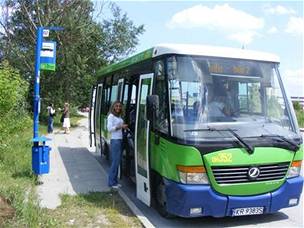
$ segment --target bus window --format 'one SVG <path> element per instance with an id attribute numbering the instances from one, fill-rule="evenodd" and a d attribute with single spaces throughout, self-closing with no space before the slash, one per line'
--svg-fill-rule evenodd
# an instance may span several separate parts
<path id="1" fill-rule="evenodd" d="M 102 95 L 102 102 L 101 100 L 102 104 L 101 106 L 102 108 L 102 114 L 107 115 L 109 108 L 109 100 L 110 92 L 111 86 L 110 88 L 111 82 L 111 77 L 107 77 L 104 84 L 104 87 Z"/>
<path id="2" fill-rule="evenodd" d="M 155 94 L 159 96 L 159 117 L 156 121 L 156 129 L 164 133 L 168 133 L 168 104 L 166 101 L 167 95 L 166 82 L 164 74 L 164 66 L 163 61 L 157 61 L 155 65 L 155 81 L 156 79 L 155 86 Z"/>
<path id="3" fill-rule="evenodd" d="M 118 86 L 116 85 L 112 85 L 111 96 L 110 102 L 111 104 L 115 101 L 117 100 L 118 88 Z"/>
<path id="4" fill-rule="evenodd" d="M 117 96 L 117 100 L 122 101 L 123 96 L 122 92 L 123 94 L 123 89 L 124 79 L 119 79 L 118 82 Z"/>
<path id="5" fill-rule="evenodd" d="M 131 96 L 129 110 L 129 115 L 128 120 L 129 118 L 130 125 L 129 127 L 132 132 L 134 133 L 135 132 L 135 128 L 136 112 L 136 94 L 137 88 L 133 83 L 132 88 L 130 85 L 131 91 L 132 89 L 131 94 Z"/>
<path id="6" fill-rule="evenodd" d="M 136 95 L 137 87 L 134 85 L 132 85 L 132 91 L 130 104 L 136 104 Z"/>
<path id="7" fill-rule="evenodd" d="M 290 124 L 291 122 L 288 116 L 286 104 L 286 100 L 285 102 L 284 99 L 279 83 L 277 76 L 276 78 L 276 73 L 275 69 L 271 69 L 271 72 L 269 72 L 269 75 L 271 75 L 271 81 L 268 86 L 267 84 L 266 91 L 266 113 L 270 120 L 280 124 L 283 127 L 289 130 L 293 130 Z"/>
<path id="8" fill-rule="evenodd" d="M 243 113 L 254 113 L 258 114 L 261 113 L 262 109 L 261 104 L 260 83 L 247 83 L 239 82 L 239 95 L 240 111 Z"/>
<path id="9" fill-rule="evenodd" d="M 119 96 L 118 85 L 118 75 L 115 75 L 112 82 L 111 92 L 110 105 L 112 105 L 115 101 L 119 99 L 118 94 Z"/>
<path id="10" fill-rule="evenodd" d="M 124 87 L 124 91 L 122 92 L 124 92 L 123 96 L 123 100 L 122 100 L 124 105 L 126 105 L 128 100 L 128 94 L 129 84 L 125 84 Z"/>

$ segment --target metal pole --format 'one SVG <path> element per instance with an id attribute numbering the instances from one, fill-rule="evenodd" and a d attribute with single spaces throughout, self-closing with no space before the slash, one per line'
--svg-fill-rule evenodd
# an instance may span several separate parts
<path id="1" fill-rule="evenodd" d="M 33 133 L 33 137 L 35 138 L 39 136 L 39 123 L 40 103 L 40 56 L 40 52 L 42 47 L 43 27 L 39 27 L 37 28 L 36 41 L 36 45 L 35 64 L 35 72 L 34 91 L 34 118 Z"/>

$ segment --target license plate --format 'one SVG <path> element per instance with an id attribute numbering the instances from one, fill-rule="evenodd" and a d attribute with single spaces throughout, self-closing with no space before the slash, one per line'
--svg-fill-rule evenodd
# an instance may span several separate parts
<path id="1" fill-rule="evenodd" d="M 232 209 L 232 216 L 239 216 L 252 215 L 263 214 L 264 207 L 250 207 L 246 208 L 238 208 Z"/>

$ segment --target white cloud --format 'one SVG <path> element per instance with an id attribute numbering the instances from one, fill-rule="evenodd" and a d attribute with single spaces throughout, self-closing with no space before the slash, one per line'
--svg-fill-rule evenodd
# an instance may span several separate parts
<path id="1" fill-rule="evenodd" d="M 167 27 L 171 29 L 180 28 L 190 29 L 193 28 L 203 28 L 211 30 L 215 30 L 218 32 L 227 34 L 226 37 L 231 40 L 234 40 L 244 45 L 250 44 L 258 34 L 257 30 L 264 28 L 264 22 L 263 18 L 259 18 L 240 10 L 230 7 L 228 3 L 220 5 L 216 5 L 210 8 L 201 4 L 192 7 L 181 11 L 173 15 L 169 22 L 167 23 Z"/>
<path id="2" fill-rule="evenodd" d="M 294 35 L 303 35 L 304 31 L 304 18 L 298 17 L 290 17 L 286 28 L 285 31 Z"/>
<path id="3" fill-rule="evenodd" d="M 266 32 L 269 34 L 274 34 L 278 32 L 278 31 L 277 27 L 273 26 Z"/>
<path id="4" fill-rule="evenodd" d="M 288 95 L 293 96 L 304 96 L 304 68 L 301 68 L 297 69 L 289 69 L 284 71 L 282 75 Z"/>
<path id="5" fill-rule="evenodd" d="M 264 10 L 267 14 L 278 15 L 292 15 L 296 13 L 295 10 L 291 9 L 292 8 L 287 8 L 283 6 L 279 5 L 275 6 L 268 6 L 264 8 Z"/>
<path id="6" fill-rule="evenodd" d="M 229 4 L 215 5 L 214 8 L 210 8 L 201 4 L 189 8 L 175 14 L 167 24 L 168 27 L 172 29 L 175 28 L 187 28 L 202 27 L 212 29 L 219 29 L 231 31 L 248 30 L 254 30 L 258 29 L 263 28 L 264 24 L 263 19 L 253 16 L 243 11 L 230 7 Z"/>

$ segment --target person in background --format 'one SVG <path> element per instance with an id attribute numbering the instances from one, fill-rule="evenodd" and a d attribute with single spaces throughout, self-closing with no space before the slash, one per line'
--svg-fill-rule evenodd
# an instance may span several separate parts
<path id="1" fill-rule="evenodd" d="M 47 108 L 48 112 L 48 133 L 53 133 L 53 119 L 55 115 L 55 110 L 52 103 L 51 102 Z"/>
<path id="2" fill-rule="evenodd" d="M 191 122 L 196 122 L 198 120 L 199 114 L 200 103 L 199 101 L 195 101 L 193 104 L 193 109 L 191 110 L 190 108 L 187 118 L 187 120 Z"/>
<path id="3" fill-rule="evenodd" d="M 69 104 L 67 103 L 64 104 L 63 115 L 63 124 L 64 132 L 65 134 L 69 134 L 70 132 L 70 119 Z"/>
<path id="4" fill-rule="evenodd" d="M 171 106 L 171 112 L 172 120 L 176 123 L 183 123 L 184 119 L 184 117 L 183 108 L 181 104 L 177 103 L 172 103 Z"/>
<path id="5" fill-rule="evenodd" d="M 121 161 L 122 151 L 122 129 L 127 129 L 128 125 L 124 123 L 122 118 L 123 114 L 123 109 L 122 104 L 120 101 L 116 101 L 112 104 L 107 120 L 107 128 L 108 130 L 111 134 L 111 165 L 108 178 L 108 186 L 115 189 L 119 188 L 120 186 L 118 183 L 118 171 L 119 165 Z"/>

